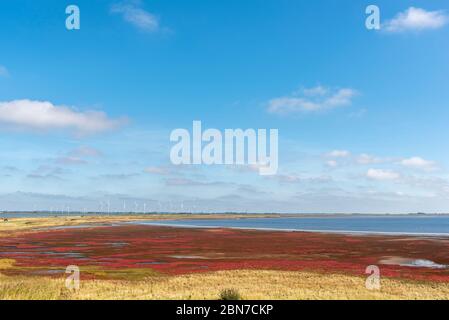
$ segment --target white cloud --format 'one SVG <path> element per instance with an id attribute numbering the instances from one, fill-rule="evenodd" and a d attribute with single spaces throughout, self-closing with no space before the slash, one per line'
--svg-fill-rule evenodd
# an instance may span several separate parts
<path id="1" fill-rule="evenodd" d="M 400 164 L 406 167 L 423 170 L 428 171 L 436 170 L 437 166 L 436 162 L 432 161 L 426 160 L 420 157 L 411 157 L 413 158 L 403 159 L 400 163 Z"/>
<path id="2" fill-rule="evenodd" d="M 16 100 L 8 102 L 0 102 L 0 124 L 8 128 L 44 131 L 57 130 L 68 130 L 80 135 L 85 135 L 97 133 L 114 129 L 126 122 L 126 119 L 110 119 L 104 112 L 92 111 L 80 112 L 72 108 L 65 106 L 58 106 L 54 105 L 50 102 L 26 100 Z"/>
<path id="3" fill-rule="evenodd" d="M 366 176 L 370 179 L 375 180 L 396 180 L 400 178 L 400 174 L 396 172 L 390 170 L 376 169 L 369 169 L 367 172 Z"/>
<path id="4" fill-rule="evenodd" d="M 384 26 L 385 30 L 389 32 L 396 32 L 417 31 L 429 29 L 437 29 L 442 27 L 446 25 L 449 21 L 449 17 L 442 11 L 427 11 L 420 8 L 411 7 L 407 9 L 407 10 L 396 15 L 396 17 L 391 20 L 387 21 Z"/>
<path id="5" fill-rule="evenodd" d="M 345 158 L 350 156 L 352 154 L 349 151 L 345 150 L 333 150 L 327 154 L 328 157 L 335 158 Z"/>
<path id="6" fill-rule="evenodd" d="M 334 160 L 330 160 L 326 162 L 326 165 L 330 167 L 334 168 L 338 166 L 338 162 Z"/>
<path id="7" fill-rule="evenodd" d="M 5 77 L 9 76 L 9 72 L 8 72 L 7 68 L 1 65 L 0 66 L 0 77 Z"/>
<path id="8" fill-rule="evenodd" d="M 321 105 L 321 108 L 332 108 L 336 107 L 350 105 L 352 102 L 352 98 L 358 93 L 354 90 L 349 88 L 343 88 L 345 89 L 340 89 L 332 95 L 327 98 Z"/>
<path id="9" fill-rule="evenodd" d="M 114 4 L 111 8 L 111 13 L 121 14 L 124 20 L 129 23 L 141 30 L 148 32 L 155 32 L 159 30 L 159 21 L 157 17 L 151 13 L 145 10 L 141 6 L 141 1 L 128 1 L 122 3 Z"/>
<path id="10" fill-rule="evenodd" d="M 357 163 L 362 165 L 379 163 L 383 162 L 386 160 L 367 154 L 361 154 L 357 157 L 356 161 Z"/>
<path id="11" fill-rule="evenodd" d="M 309 96 L 322 96 L 326 95 L 329 91 L 328 88 L 326 88 L 320 85 L 312 88 L 307 88 L 303 89 L 303 91 L 304 95 Z"/>
<path id="12" fill-rule="evenodd" d="M 287 114 L 303 112 L 314 112 L 332 109 L 338 107 L 350 105 L 353 98 L 357 93 L 354 89 L 346 88 L 338 89 L 334 90 L 320 86 L 312 88 L 304 89 L 297 93 L 287 96 L 275 98 L 269 101 L 268 106 L 268 112 L 275 114 Z"/>

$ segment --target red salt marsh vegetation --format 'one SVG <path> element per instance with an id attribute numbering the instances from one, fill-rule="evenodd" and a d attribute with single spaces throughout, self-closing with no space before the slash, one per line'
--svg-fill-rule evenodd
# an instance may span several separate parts
<path id="1" fill-rule="evenodd" d="M 365 270 L 368 265 L 379 265 L 382 276 L 397 278 L 449 282 L 449 269 L 444 267 L 449 264 L 449 239 L 399 236 L 366 236 L 316 233 L 261 231 L 253 230 L 181 228 L 137 225 L 120 225 L 114 226 L 88 227 L 44 230 L 15 234 L 8 237 L 0 237 L 0 259 L 8 259 L 14 262 L 12 266 L 0 271 L 7 275 L 40 275 L 51 276 L 63 273 L 67 265 L 76 265 L 80 267 L 84 278 L 119 279 L 137 279 L 153 274 L 177 275 L 227 270 L 259 270 L 304 271 L 358 275 L 365 275 Z M 406 264 L 417 260 L 433 261 L 437 267 L 417 267 Z"/>

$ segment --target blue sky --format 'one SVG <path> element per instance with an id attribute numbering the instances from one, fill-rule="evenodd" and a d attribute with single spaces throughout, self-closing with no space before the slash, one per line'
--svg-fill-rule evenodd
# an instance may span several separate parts
<path id="1" fill-rule="evenodd" d="M 0 210 L 29 210 L 38 209 L 105 210 L 107 202 L 113 210 L 138 210 L 167 210 L 171 211 L 336 212 L 449 212 L 448 138 L 449 64 L 449 6 L 446 1 L 292 1 L 123 1 L 105 0 L 87 1 L 15 0 L 0 3 L 0 145 L 2 149 L 0 160 Z M 264 177 L 248 166 L 174 166 L 169 163 L 170 133 L 175 128 L 191 128 L 193 120 L 201 120 L 205 128 L 250 128 L 279 129 L 279 170 L 276 176 Z M 65 27 L 65 9 L 71 3 L 80 7 L 81 30 L 68 31 Z M 367 30 L 365 8 L 371 3 L 380 7 L 381 30 Z"/>

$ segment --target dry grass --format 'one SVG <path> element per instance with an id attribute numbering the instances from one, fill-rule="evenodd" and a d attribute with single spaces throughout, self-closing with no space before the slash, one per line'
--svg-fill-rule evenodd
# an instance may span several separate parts
<path id="1" fill-rule="evenodd" d="M 382 287 L 380 291 L 373 291 L 365 289 L 365 278 L 361 277 L 331 274 L 323 274 L 302 272 L 256 271 L 242 270 L 238 271 L 223 271 L 211 273 L 166 277 L 157 276 L 148 278 L 142 281 L 108 280 L 81 280 L 81 289 L 76 292 L 67 290 L 64 285 L 64 279 L 55 279 L 39 277 L 8 277 L 0 274 L 0 299 L 151 299 L 219 299 L 220 292 L 230 287 L 237 290 L 243 299 L 394 299 L 449 299 L 449 284 L 437 283 L 423 283 L 389 279 L 382 279 Z"/>
<path id="2" fill-rule="evenodd" d="M 15 262 L 15 260 L 13 259 L 0 259 L 0 270 L 11 268 L 12 268 Z"/>
<path id="3" fill-rule="evenodd" d="M 133 282 L 133 269 L 121 271 L 125 280 L 83 280 L 81 271 L 81 289 L 76 292 L 65 289 L 65 278 L 53 278 L 38 276 L 7 276 L 0 273 L 0 299 L 144 299 L 218 299 L 223 290 L 231 288 L 237 290 L 243 299 L 405 299 L 449 299 L 449 283 L 418 282 L 383 278 L 381 291 L 373 291 L 365 289 L 365 277 L 335 274 L 323 274 L 307 272 L 246 270 L 228 271 L 177 276 L 167 276 L 154 273 L 149 269 L 143 280 L 138 276 Z M 11 219 L 7 222 L 0 222 L 0 237 L 18 233 L 23 234 L 41 228 L 57 226 L 66 226 L 151 219 L 157 220 L 186 218 L 186 215 L 169 215 L 137 216 L 128 216 L 69 217 L 61 218 L 19 218 Z M 0 258 L 0 272 L 13 267 L 14 260 Z M 213 216 L 193 215 L 188 218 L 224 218 L 222 215 Z M 238 218 L 244 216 L 226 215 L 227 218 Z M 140 268 L 136 273 L 141 274 Z"/>

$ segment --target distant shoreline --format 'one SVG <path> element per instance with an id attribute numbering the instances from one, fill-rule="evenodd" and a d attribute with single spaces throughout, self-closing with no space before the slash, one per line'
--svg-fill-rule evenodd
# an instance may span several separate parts
<path id="1" fill-rule="evenodd" d="M 435 216 L 449 216 L 449 213 L 240 213 L 236 212 L 228 213 L 224 212 L 210 213 L 204 213 L 162 212 L 150 212 L 146 213 L 140 212 L 113 212 L 109 213 L 103 212 L 72 212 L 68 213 L 41 211 L 2 211 L 0 213 L 0 217 L 15 216 L 13 215 L 31 217 L 35 216 L 44 217 L 66 217 L 89 216 L 107 217 L 108 216 L 167 216 L 180 215 L 188 217 L 193 216 L 200 216 L 204 217 L 213 216 L 236 216 L 243 217 L 248 216 L 252 217 L 256 216 L 263 217 L 294 217 L 298 218 L 305 217 L 374 217 L 382 217 L 395 216 L 393 217 L 416 216 L 430 217 Z"/>
<path id="2" fill-rule="evenodd" d="M 204 226 L 196 225 L 174 224 L 170 224 L 154 222 L 149 222 L 147 223 L 141 223 L 140 225 L 155 226 L 177 228 L 209 229 L 222 229 L 245 230 L 265 231 L 274 232 L 292 232 L 309 233 L 332 234 L 348 235 L 369 236 L 395 236 L 418 237 L 442 237 L 449 238 L 449 233 L 424 233 L 402 232 L 392 232 L 370 231 L 362 231 L 340 230 L 320 230 L 285 228 L 273 228 L 251 227 L 242 227 L 220 226 Z M 139 224 L 138 221 L 133 221 L 125 224 L 130 224 L 132 225 Z"/>

